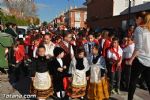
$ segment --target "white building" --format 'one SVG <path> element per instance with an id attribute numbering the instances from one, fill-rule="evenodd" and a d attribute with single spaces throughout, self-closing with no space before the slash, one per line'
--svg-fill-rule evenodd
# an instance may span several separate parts
<path id="1" fill-rule="evenodd" d="M 120 14 L 120 13 L 129 7 L 129 0 L 114 0 L 114 5 L 113 12 L 113 16 L 121 15 Z M 131 5 L 132 7 L 135 6 L 145 3 L 150 2 L 150 0 L 131 0 Z"/>

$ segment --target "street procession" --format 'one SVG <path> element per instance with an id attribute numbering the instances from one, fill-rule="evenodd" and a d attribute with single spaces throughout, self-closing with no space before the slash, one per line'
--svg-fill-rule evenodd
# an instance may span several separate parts
<path id="1" fill-rule="evenodd" d="M 150 0 L 0 0 L 0 100 L 150 100 Z"/>

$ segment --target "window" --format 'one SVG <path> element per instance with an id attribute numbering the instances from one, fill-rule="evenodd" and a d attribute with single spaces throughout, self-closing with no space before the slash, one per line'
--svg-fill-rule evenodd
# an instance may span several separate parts
<path id="1" fill-rule="evenodd" d="M 80 12 L 75 12 L 75 21 L 80 21 L 81 17 L 80 19 Z"/>
<path id="2" fill-rule="evenodd" d="M 86 21 L 87 17 L 87 12 L 85 12 L 84 15 L 84 21 Z"/>
<path id="3" fill-rule="evenodd" d="M 75 22 L 75 27 L 78 28 L 80 27 L 80 22 Z"/>

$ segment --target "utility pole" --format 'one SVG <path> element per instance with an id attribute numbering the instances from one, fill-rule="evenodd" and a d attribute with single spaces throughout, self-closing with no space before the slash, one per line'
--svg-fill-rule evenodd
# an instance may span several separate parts
<path id="1" fill-rule="evenodd" d="M 128 11 L 128 26 L 129 28 L 131 17 L 131 0 L 129 0 L 129 4 Z"/>

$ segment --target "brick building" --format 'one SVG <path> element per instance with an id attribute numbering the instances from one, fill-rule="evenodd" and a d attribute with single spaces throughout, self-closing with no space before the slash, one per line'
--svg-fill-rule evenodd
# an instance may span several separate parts
<path id="1" fill-rule="evenodd" d="M 104 27 L 108 27 L 121 28 L 125 28 L 127 24 L 128 16 L 128 12 L 129 0 L 86 0 L 88 1 L 84 4 L 87 5 L 87 20 L 88 26 L 95 28 L 99 26 L 99 27 L 103 28 Z M 132 14 L 131 15 L 131 19 L 134 19 L 134 15 L 136 12 L 148 10 L 149 12 L 150 8 L 150 2 L 149 3 L 145 3 L 148 2 L 149 0 L 131 0 L 131 10 Z M 133 20 L 129 22 L 131 22 L 130 24 L 134 23 L 133 22 Z"/>
<path id="2" fill-rule="evenodd" d="M 68 11 L 64 14 L 65 16 L 65 23 L 67 26 L 74 27 L 86 27 L 86 22 L 85 24 L 87 17 L 87 8 L 85 7 L 81 7 L 79 8 L 75 8 Z"/>

